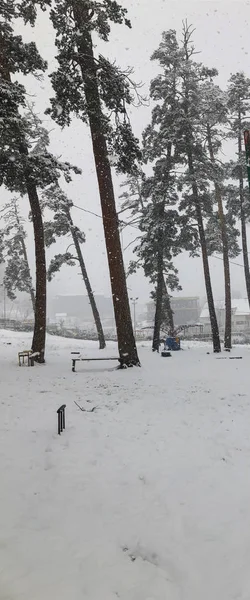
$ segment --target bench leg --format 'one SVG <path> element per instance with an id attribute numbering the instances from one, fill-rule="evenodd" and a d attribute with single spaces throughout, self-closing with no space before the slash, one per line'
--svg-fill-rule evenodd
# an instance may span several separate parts
<path id="1" fill-rule="evenodd" d="M 75 372 L 75 362 L 76 362 L 73 358 L 72 360 L 72 372 Z"/>

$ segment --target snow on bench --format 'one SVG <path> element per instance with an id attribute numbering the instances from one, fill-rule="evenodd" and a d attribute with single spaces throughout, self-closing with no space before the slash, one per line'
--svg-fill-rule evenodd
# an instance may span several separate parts
<path id="1" fill-rule="evenodd" d="M 110 357 L 106 356 L 98 357 L 82 357 L 80 356 L 80 352 L 70 352 L 72 353 L 70 354 L 75 356 L 71 358 L 72 362 L 72 372 L 75 372 L 75 366 L 77 361 L 89 362 L 92 361 L 108 361 L 110 360 L 119 362 L 121 367 L 123 366 L 123 362 L 121 358 L 117 357 Z"/>

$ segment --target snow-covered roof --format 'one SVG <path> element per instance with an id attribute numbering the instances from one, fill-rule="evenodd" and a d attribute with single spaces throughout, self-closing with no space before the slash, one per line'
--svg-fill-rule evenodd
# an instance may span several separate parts
<path id="1" fill-rule="evenodd" d="M 238 316 L 241 315 L 250 315 L 250 310 L 249 306 L 248 299 L 232 299 L 232 308 L 233 314 Z M 200 319 L 205 319 L 209 318 L 208 304 L 206 302 L 205 304 L 200 315 Z M 223 301 L 217 301 L 216 303 L 215 301 L 215 306 L 216 310 L 224 310 L 225 306 L 225 302 Z"/>

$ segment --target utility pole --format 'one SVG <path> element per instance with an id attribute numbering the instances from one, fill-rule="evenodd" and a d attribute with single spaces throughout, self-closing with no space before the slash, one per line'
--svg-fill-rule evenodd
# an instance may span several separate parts
<path id="1" fill-rule="evenodd" d="M 136 340 L 136 306 L 138 299 L 138 297 L 134 297 L 136 298 L 130 298 L 131 301 L 133 305 L 133 312 L 134 328 L 134 335 Z"/>

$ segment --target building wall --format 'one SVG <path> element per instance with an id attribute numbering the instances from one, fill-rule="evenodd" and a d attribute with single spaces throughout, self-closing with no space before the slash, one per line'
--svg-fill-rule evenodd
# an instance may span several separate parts
<path id="1" fill-rule="evenodd" d="M 193 323 L 197 323 L 199 319 L 200 312 L 199 297 L 171 297 L 171 307 L 174 313 L 174 322 L 175 326 L 184 325 Z M 147 317 L 148 321 L 153 321 L 155 312 L 155 304 L 152 300 L 151 302 L 147 304 Z"/>
<path id="2" fill-rule="evenodd" d="M 250 315 L 232 315 L 232 333 L 250 333 Z M 224 317 L 224 311 L 218 311 L 217 316 L 218 320 L 218 324 L 220 332 L 223 333 L 225 328 Z M 200 322 L 203 326 L 205 333 L 211 333 L 211 329 L 210 318 L 204 318 L 200 317 Z"/>
<path id="3" fill-rule="evenodd" d="M 181 325 L 198 322 L 200 313 L 199 298 L 197 297 L 171 297 L 171 307 L 173 311 L 174 315 L 174 322 L 176 326 Z"/>

